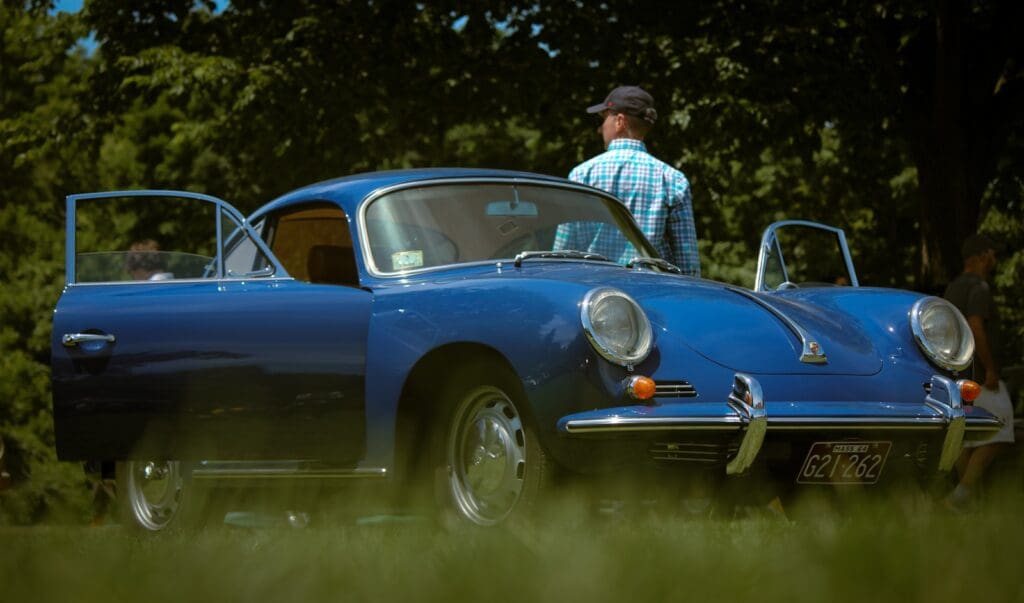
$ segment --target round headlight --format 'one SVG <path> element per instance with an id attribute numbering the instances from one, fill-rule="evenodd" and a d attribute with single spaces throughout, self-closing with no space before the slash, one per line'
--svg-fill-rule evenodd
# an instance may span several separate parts
<path id="1" fill-rule="evenodd" d="M 973 359 L 974 349 L 974 338 L 967 321 L 956 307 L 946 300 L 935 297 L 926 297 L 917 301 L 911 309 L 910 317 L 912 331 L 919 346 L 930 360 L 939 366 L 948 370 L 961 371 L 968 367 Z"/>
<path id="2" fill-rule="evenodd" d="M 643 361 L 650 353 L 652 341 L 652 333 L 649 321 L 641 308 L 630 296 L 619 290 L 610 288 L 599 288 L 590 291 L 584 298 L 581 310 L 581 317 L 585 333 L 593 346 L 603 357 L 614 363 L 628 367 Z"/>

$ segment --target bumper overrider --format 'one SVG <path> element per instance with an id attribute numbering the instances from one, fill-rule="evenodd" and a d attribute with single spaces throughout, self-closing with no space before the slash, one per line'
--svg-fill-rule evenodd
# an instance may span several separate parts
<path id="1" fill-rule="evenodd" d="M 937 470 L 949 471 L 959 457 L 965 440 L 985 440 L 1002 427 L 1002 421 L 981 409 L 963 405 L 957 382 L 940 375 L 932 376 L 930 390 L 919 404 L 869 401 L 845 402 L 766 402 L 760 384 L 750 375 L 737 373 L 727 400 L 720 402 L 690 402 L 648 406 L 642 405 L 616 407 L 583 412 L 565 416 L 558 423 L 558 431 L 565 436 L 612 436 L 634 432 L 724 432 L 725 437 L 739 437 L 738 449 L 726 466 L 727 474 L 743 474 L 757 458 L 767 434 L 778 432 L 816 431 L 825 434 L 838 432 L 892 431 L 904 434 L 942 434 L 942 445 Z"/>

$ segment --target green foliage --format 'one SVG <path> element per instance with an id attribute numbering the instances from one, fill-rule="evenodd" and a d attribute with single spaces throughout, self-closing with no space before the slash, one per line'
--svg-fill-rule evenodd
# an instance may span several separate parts
<path id="1" fill-rule="evenodd" d="M 81 103 L 92 63 L 75 44 L 84 31 L 78 20 L 66 15 L 49 17 L 43 8 L 23 8 L 7 3 L 0 4 L 0 234 L 0 420 L 0 432 L 11 454 L 8 467 L 17 482 L 14 491 L 0 495 L 0 522 L 33 522 L 62 508 L 75 507 L 77 487 L 83 479 L 79 468 L 55 464 L 48 376 L 51 314 L 63 281 L 63 194 L 75 188 L 92 186 L 90 148 L 92 118 L 83 111 Z"/>
<path id="2" fill-rule="evenodd" d="M 761 230 L 783 217 L 820 220 L 846 229 L 862 283 L 938 292 L 957 267 L 959 241 L 979 226 L 1007 246 L 995 283 L 1017 362 L 1022 357 L 1024 273 L 1024 39 L 1017 31 L 1024 3 L 998 0 L 970 4 L 912 1 L 896 7 L 847 1 L 718 0 L 696 3 L 612 0 L 594 5 L 577 2 L 395 2 L 231 1 L 221 13 L 208 0 L 146 0 L 128 5 L 116 0 L 89 0 L 80 14 L 50 14 L 46 2 L 0 3 L 0 394 L 0 433 L 25 451 L 33 478 L 2 498 L 4 521 L 28 521 L 57 507 L 57 491 L 82 493 L 79 474 L 53 464 L 48 379 L 50 316 L 63 282 L 64 195 L 75 192 L 138 188 L 177 188 L 218 195 L 246 212 L 299 185 L 360 171 L 445 165 L 499 167 L 565 175 L 574 164 L 602 150 L 594 119 L 582 111 L 618 84 L 637 83 L 653 91 L 662 118 L 647 142 L 653 153 L 684 171 L 692 181 L 705 276 L 751 286 Z M 184 215 L 142 213 L 117 217 L 108 238 L 121 245 L 154 232 L 183 236 Z M 91 55 L 77 42 L 90 30 L 100 46 Z"/>

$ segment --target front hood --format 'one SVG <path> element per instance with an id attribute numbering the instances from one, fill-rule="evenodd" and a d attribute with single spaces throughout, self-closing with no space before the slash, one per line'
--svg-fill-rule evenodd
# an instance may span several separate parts
<path id="1" fill-rule="evenodd" d="M 549 279 L 579 284 L 589 288 L 603 286 L 617 287 L 630 295 L 644 308 L 651 322 L 658 348 L 683 344 L 710 361 L 735 371 L 756 374 L 819 374 L 868 375 L 876 373 L 882 368 L 882 359 L 857 318 L 838 309 L 835 305 L 768 294 L 755 294 L 756 301 L 721 283 L 648 271 L 639 271 L 592 263 L 536 263 L 523 264 L 516 274 L 521 279 Z M 767 304 L 799 325 L 811 338 L 819 343 L 828 360 L 822 364 L 810 364 L 800 361 L 802 343 L 794 331 L 762 304 Z"/>
<path id="2" fill-rule="evenodd" d="M 659 339 L 678 340 L 708 359 L 736 371 L 754 374 L 822 374 L 869 375 L 877 373 L 882 367 L 881 356 L 856 319 L 848 315 L 840 315 L 822 306 L 761 294 L 754 300 L 726 286 L 705 282 L 697 286 L 666 288 L 657 292 L 649 292 L 647 286 L 635 289 L 624 287 L 647 311 L 654 328 L 661 331 Z M 817 343 L 827 360 L 819 365 L 801 361 L 803 344 L 797 332 L 783 321 L 772 309 L 800 327 L 808 339 Z"/>

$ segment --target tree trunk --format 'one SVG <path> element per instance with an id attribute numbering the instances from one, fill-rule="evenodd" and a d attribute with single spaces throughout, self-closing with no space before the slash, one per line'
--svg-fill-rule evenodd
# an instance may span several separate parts
<path id="1" fill-rule="evenodd" d="M 920 211 L 921 260 L 917 286 L 925 290 L 935 290 L 955 276 L 962 269 L 959 248 L 962 241 L 977 229 L 981 189 L 972 191 L 970 173 L 978 158 L 972 157 L 967 96 L 968 81 L 965 72 L 963 30 L 966 13 L 963 3 L 957 0 L 939 0 L 935 21 L 935 69 L 931 95 L 931 107 L 921 107 L 923 113 L 915 120 L 918 126 L 913 146 L 916 160 L 921 198 Z"/>

